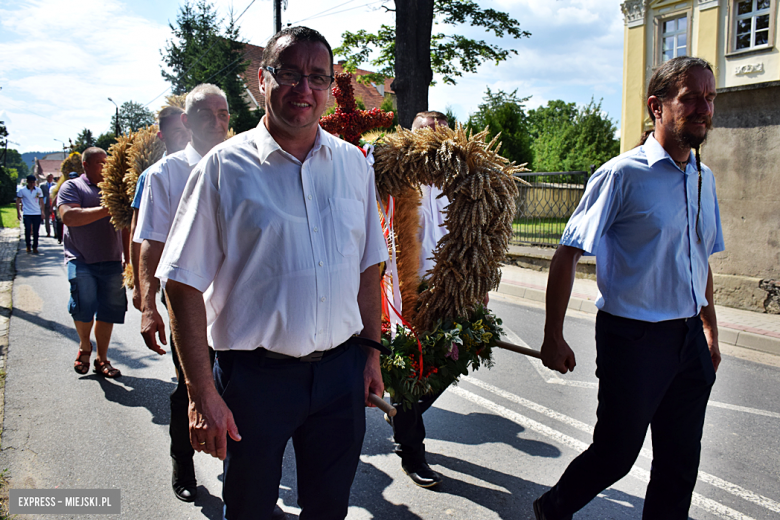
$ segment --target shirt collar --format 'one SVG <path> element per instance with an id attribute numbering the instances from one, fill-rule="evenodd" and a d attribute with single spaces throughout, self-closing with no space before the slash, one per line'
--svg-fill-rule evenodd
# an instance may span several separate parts
<path id="1" fill-rule="evenodd" d="M 284 152 L 268 131 L 265 125 L 265 115 L 254 130 L 254 138 L 258 151 L 260 163 L 264 162 L 270 154 L 278 150 Z M 329 139 L 334 139 L 334 137 L 322 129 L 319 125 L 313 146 L 309 154 L 310 156 L 317 152 L 321 147 L 325 147 L 332 154 L 334 143 Z"/>
<path id="2" fill-rule="evenodd" d="M 652 133 L 647 139 L 644 145 L 644 151 L 648 162 L 648 166 L 652 167 L 658 162 L 667 159 L 672 164 L 676 166 L 676 163 L 667 152 L 654 137 Z M 692 150 L 689 156 L 688 164 L 695 164 L 695 158 Z"/>
<path id="3" fill-rule="evenodd" d="M 190 167 L 194 167 L 202 158 L 202 157 L 198 152 L 192 145 L 192 144 L 188 142 L 184 150 L 185 154 L 184 154 L 187 160 Z"/>

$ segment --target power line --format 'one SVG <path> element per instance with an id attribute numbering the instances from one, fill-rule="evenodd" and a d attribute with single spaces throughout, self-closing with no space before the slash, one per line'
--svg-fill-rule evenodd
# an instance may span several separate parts
<path id="1" fill-rule="evenodd" d="M 323 17 L 334 15 L 368 6 L 374 4 L 383 3 L 387 0 L 376 0 L 374 1 L 365 3 L 357 6 L 326 14 L 316 15 L 303 19 L 293 23 L 293 25 L 306 21 Z M 345 5 L 344 3 L 340 5 Z"/>
<path id="2" fill-rule="evenodd" d="M 203 59 L 219 40 L 217 37 L 212 43 L 197 59 L 181 76 L 184 77 Z M 150 101 L 144 105 L 147 107 L 156 100 L 168 92 L 173 87 L 169 86 L 162 92 Z M 255 2 L 257 0 L 252 0 L 249 4 L 235 20 L 232 21 L 235 25 L 240 19 Z"/>
<path id="3" fill-rule="evenodd" d="M 351 3 L 356 0 L 347 0 L 347 1 L 330 8 L 326 10 L 316 14 L 293 23 L 293 24 L 297 24 L 315 17 L 319 16 L 332 10 L 347 4 Z"/>

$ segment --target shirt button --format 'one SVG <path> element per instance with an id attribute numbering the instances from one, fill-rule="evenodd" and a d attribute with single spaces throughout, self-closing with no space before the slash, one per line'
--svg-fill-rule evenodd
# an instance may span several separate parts
<path id="1" fill-rule="evenodd" d="M 321 329 L 318 331 L 318 334 L 323 334 L 324 331 Z"/>
<path id="2" fill-rule="evenodd" d="M 325 302 L 326 300 L 327 299 L 323 296 L 322 298 L 321 296 L 321 302 Z"/>
<path id="3" fill-rule="evenodd" d="M 323 266 L 324 264 L 323 260 L 322 262 L 321 260 L 319 263 L 319 266 Z"/>
<path id="4" fill-rule="evenodd" d="M 318 232 L 318 228 L 316 227 L 314 227 L 313 231 L 316 232 Z"/>
<path id="5" fill-rule="evenodd" d="M 308 200 L 312 200 L 312 196 L 310 195 L 308 195 Z"/>

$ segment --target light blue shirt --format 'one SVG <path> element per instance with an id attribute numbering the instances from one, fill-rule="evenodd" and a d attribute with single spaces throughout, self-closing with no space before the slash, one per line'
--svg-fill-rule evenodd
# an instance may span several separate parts
<path id="1" fill-rule="evenodd" d="M 141 202 L 144 186 L 148 172 L 151 167 L 141 173 L 138 178 L 136 184 L 136 189 L 135 193 L 134 198 L 130 206 L 135 209 L 140 209 Z"/>
<path id="2" fill-rule="evenodd" d="M 590 179 L 582 199 L 567 225 L 560 243 L 581 249 L 587 254 L 597 256 L 598 308 L 613 315 L 650 322 L 656 322 L 695 316 L 708 304 L 705 295 L 710 255 L 723 250 L 724 246 L 714 177 L 710 169 L 702 164 L 701 208 L 698 240 L 696 230 L 698 175 L 693 151 L 685 172 L 681 171 L 652 134 L 644 144 L 607 162 Z"/>

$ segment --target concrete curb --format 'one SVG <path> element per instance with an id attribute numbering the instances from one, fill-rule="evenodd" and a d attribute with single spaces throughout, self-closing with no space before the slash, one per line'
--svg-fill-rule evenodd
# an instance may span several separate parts
<path id="1" fill-rule="evenodd" d="M 20 228 L 7 228 L 0 231 L 0 373 L 6 374 L 6 362 L 9 343 L 9 328 L 12 309 L 12 297 L 13 281 L 15 277 L 15 259 L 19 248 Z M 0 383 L 0 426 L 4 421 L 5 387 L 5 374 Z M 0 446 L 2 442 L 2 428 L 0 428 Z"/>
<path id="2" fill-rule="evenodd" d="M 780 338 L 776 338 L 741 330 L 719 326 L 719 342 L 730 345 L 780 356 Z M 525 286 L 518 283 L 502 282 L 498 287 L 497 292 L 541 303 L 545 302 L 546 291 L 538 288 Z M 595 315 L 598 310 L 594 301 L 575 295 L 571 297 L 568 305 L 569 309 L 580 311 Z"/>

